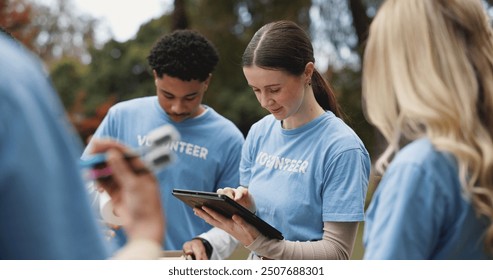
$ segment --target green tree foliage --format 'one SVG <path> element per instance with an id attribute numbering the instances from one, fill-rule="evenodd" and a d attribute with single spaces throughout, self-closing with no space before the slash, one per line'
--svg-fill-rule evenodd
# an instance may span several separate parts
<path id="1" fill-rule="evenodd" d="M 86 104 L 88 116 L 94 114 L 97 106 L 110 98 L 115 97 L 117 101 L 121 101 L 144 96 L 155 95 L 155 90 L 152 75 L 147 63 L 147 58 L 150 48 L 159 37 L 170 31 L 169 26 L 169 16 L 164 16 L 160 18 L 152 20 L 141 27 L 135 39 L 123 43 L 112 40 L 106 43 L 102 49 L 91 48 L 90 53 L 92 58 L 86 78 L 87 97 Z"/>
<path id="2" fill-rule="evenodd" d="M 384 143 L 376 130 L 366 120 L 363 113 L 362 102 L 361 62 L 365 44 L 371 20 L 382 1 L 383 0 L 313 0 L 318 21 L 316 28 L 312 28 L 312 36 L 315 42 L 321 43 L 318 48 L 330 49 L 331 56 L 327 56 L 329 64 L 328 79 L 333 85 L 338 94 L 338 99 L 344 111 L 348 116 L 348 122 L 364 142 L 372 157 L 376 158 L 383 148 Z"/>
<path id="3" fill-rule="evenodd" d="M 64 0 L 57 0 L 55 5 L 49 7 L 38 5 L 36 9 L 36 14 L 34 20 L 34 24 L 40 29 L 40 33 L 36 41 L 36 50 L 44 60 L 46 62 L 50 62 L 67 56 L 77 58 L 81 60 L 88 59 L 87 54 L 87 50 L 94 45 L 94 28 L 98 21 L 90 16 L 75 14 L 72 2 Z"/>
<path id="4" fill-rule="evenodd" d="M 99 48 L 93 47 L 89 48 L 91 61 L 81 79 L 81 87 L 87 94 L 85 101 L 86 115 L 90 116 L 95 113 L 99 105 L 112 98 L 121 101 L 142 96 L 155 95 L 155 90 L 152 75 L 147 63 L 146 58 L 154 42 L 161 36 L 177 28 L 185 26 L 198 30 L 210 39 L 216 46 L 220 54 L 220 61 L 204 101 L 231 120 L 246 134 L 253 123 L 268 113 L 260 107 L 252 91 L 247 84 L 241 68 L 241 57 L 244 49 L 256 30 L 266 23 L 281 19 L 293 20 L 310 32 L 314 42 L 324 39 L 324 44 L 319 45 L 318 49 L 327 50 L 337 55 L 336 59 L 328 56 L 317 58 L 317 64 L 329 62 L 329 71 L 325 75 L 335 88 L 344 111 L 349 117 L 349 122 L 371 151 L 374 144 L 374 132 L 363 116 L 361 105 L 361 88 L 360 57 L 364 44 L 365 33 L 372 16 L 381 0 L 332 0 L 326 1 L 294 0 L 289 2 L 280 0 L 177 0 L 180 8 L 176 14 L 165 14 L 142 25 L 135 38 L 125 42 L 109 41 Z M 67 107 L 74 101 L 73 94 L 62 97 Z M 310 13 L 316 12 L 318 6 L 319 16 L 316 23 L 310 22 Z M 362 14 L 366 16 L 356 21 L 352 21 L 352 16 Z M 64 71 L 53 68 L 52 76 L 59 75 Z M 349 51 L 353 62 L 346 56 Z M 344 61 L 338 64 L 334 61 Z M 67 88 L 63 92 L 70 92 Z"/>
<path id="5" fill-rule="evenodd" d="M 191 27 L 197 29 L 211 40 L 219 50 L 220 56 L 220 61 L 205 99 L 205 102 L 230 119 L 246 134 L 252 124 L 268 112 L 260 107 L 252 91 L 245 81 L 241 66 L 241 57 L 246 46 L 253 35 L 262 25 L 275 20 L 284 19 L 292 20 L 303 26 L 309 26 L 309 20 L 308 11 L 312 2 L 308 0 L 299 0 L 286 2 L 281 0 L 198 0 L 194 1 L 189 0 L 187 6 L 191 21 Z"/>
<path id="6" fill-rule="evenodd" d="M 310 1 L 306 0 L 291 1 L 287 8 L 278 10 L 271 8 L 285 5 L 285 1 L 273 0 L 269 1 L 195 0 L 186 0 L 181 2 L 186 9 L 179 11 L 186 17 L 190 28 L 198 30 L 210 39 L 216 46 L 220 54 L 220 62 L 214 74 L 212 82 L 206 95 L 204 102 L 234 122 L 246 135 L 252 123 L 256 121 L 267 113 L 259 105 L 254 95 L 244 79 L 241 67 L 241 56 L 246 45 L 257 29 L 264 24 L 273 20 L 282 19 L 291 19 L 305 26 L 309 26 L 308 15 Z M 92 59 L 86 79 L 87 98 L 86 103 L 88 115 L 94 114 L 97 106 L 114 95 L 120 101 L 142 96 L 154 95 L 155 91 L 152 74 L 147 64 L 146 58 L 153 43 L 161 36 L 170 31 L 177 20 L 176 15 L 164 15 L 160 18 L 155 19 L 141 26 L 136 38 L 123 43 L 109 41 L 100 49 L 93 48 L 90 52 Z"/>
<path id="7" fill-rule="evenodd" d="M 373 146 L 374 148 L 375 142 L 374 129 L 369 125 L 364 116 L 361 99 L 361 72 L 349 67 L 345 67 L 333 72 L 329 71 L 327 74 L 332 73 L 328 78 L 336 92 L 338 100 L 344 112 L 346 123 L 351 126 L 362 140 L 369 151 L 371 155 Z"/>
<path id="8" fill-rule="evenodd" d="M 86 74 L 87 70 L 87 66 L 80 63 L 81 62 L 72 58 L 65 58 L 53 64 L 53 69 L 51 72 L 51 77 L 54 87 L 56 88 L 59 95 L 65 108 L 69 109 L 73 106 L 75 102 L 80 91 L 82 91 L 84 86 L 84 82 L 83 78 Z"/>
<path id="9" fill-rule="evenodd" d="M 24 0 L 0 0 L 0 27 L 8 34 L 15 38 L 30 49 L 34 49 L 34 41 L 39 32 L 39 30 L 33 26 L 32 22 L 33 14 L 33 6 Z"/>

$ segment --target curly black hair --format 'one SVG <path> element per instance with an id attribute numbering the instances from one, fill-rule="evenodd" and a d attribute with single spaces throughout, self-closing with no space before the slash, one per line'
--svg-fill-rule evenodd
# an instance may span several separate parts
<path id="1" fill-rule="evenodd" d="M 169 34 L 162 36 L 153 46 L 147 59 L 151 68 L 156 71 L 158 76 L 162 78 L 163 74 L 186 81 L 194 80 L 205 81 L 213 71 L 219 60 L 218 52 L 214 45 L 206 38 L 197 32 L 192 30 L 178 30 Z"/>

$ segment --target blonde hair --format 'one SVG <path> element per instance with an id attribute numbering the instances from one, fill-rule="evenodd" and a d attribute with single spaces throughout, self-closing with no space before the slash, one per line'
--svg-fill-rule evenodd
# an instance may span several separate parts
<path id="1" fill-rule="evenodd" d="M 478 214 L 488 217 L 490 222 L 485 238 L 485 244 L 489 252 L 493 252 L 493 55 L 493 36 L 487 17 L 480 0 L 387 0 L 380 9 L 371 26 L 364 57 L 363 92 L 366 115 L 369 121 L 379 129 L 388 142 L 388 147 L 377 162 L 377 170 L 383 173 L 392 156 L 399 150 L 401 141 L 409 141 L 426 136 L 438 150 L 453 154 L 457 161 L 461 183 L 465 192 L 470 198 Z"/>

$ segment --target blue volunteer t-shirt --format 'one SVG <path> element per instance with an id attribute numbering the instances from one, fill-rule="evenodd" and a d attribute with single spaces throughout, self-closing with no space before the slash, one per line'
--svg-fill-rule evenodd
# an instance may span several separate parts
<path id="1" fill-rule="evenodd" d="M 487 225 L 483 219 L 477 218 L 474 210 L 466 196 L 463 195 L 458 175 L 457 163 L 451 154 L 437 151 L 428 139 L 423 138 L 407 145 L 397 154 L 385 173 L 375 193 L 367 213 L 364 236 L 365 252 L 364 259 L 486 259 L 487 257 L 483 249 L 483 235 Z"/>
<path id="2" fill-rule="evenodd" d="M 282 128 L 281 123 L 270 114 L 252 126 L 245 141 L 240 169 L 240 184 L 248 187 L 255 200 L 258 216 L 282 232 L 286 240 L 297 241 L 322 240 L 323 223 L 327 221 L 336 222 L 349 222 L 362 221 L 364 217 L 364 203 L 367 190 L 370 167 L 369 156 L 362 142 L 352 130 L 331 112 L 327 112 L 299 128 L 288 130 Z"/>
<path id="3" fill-rule="evenodd" d="M 244 141 L 244 137 L 236 126 L 211 108 L 204 105 L 206 109 L 205 113 L 195 118 L 189 119 L 179 123 L 172 121 L 160 106 L 157 97 L 153 96 L 134 99 L 117 104 L 111 108 L 95 134 L 94 138 L 112 137 L 134 148 L 148 145 L 146 135 L 156 128 L 166 124 L 172 124 L 180 134 L 180 140 L 171 144 L 170 148 L 176 154 L 176 161 L 157 174 L 160 183 L 161 197 L 167 224 L 164 245 L 165 250 L 181 250 L 183 243 L 204 232 L 212 227 L 193 214 L 193 210 L 171 194 L 173 188 L 214 192 L 219 188 L 239 186 L 239 174 L 238 170 L 241 154 L 241 148 Z"/>

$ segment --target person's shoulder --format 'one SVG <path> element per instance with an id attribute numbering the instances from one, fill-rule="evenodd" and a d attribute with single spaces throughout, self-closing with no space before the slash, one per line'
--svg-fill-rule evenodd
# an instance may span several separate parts
<path id="1" fill-rule="evenodd" d="M 234 122 L 227 118 L 216 111 L 211 107 L 208 106 L 206 107 L 208 111 L 207 113 L 209 118 L 214 120 L 213 125 L 224 133 L 228 133 L 235 136 L 241 136 L 243 139 L 243 135 L 239 129 Z"/>
<path id="2" fill-rule="evenodd" d="M 429 139 L 425 138 L 420 138 L 408 144 L 396 154 L 383 175 L 382 180 L 377 189 L 377 198 L 382 196 L 396 200 L 416 201 L 420 200 L 428 205 L 436 205 L 435 209 L 440 208 L 449 207 L 461 200 L 461 184 L 458 175 L 458 170 L 454 157 L 449 153 L 437 150 Z M 410 203 L 409 208 L 417 203 Z M 451 206 L 452 209 L 457 206 Z"/>
<path id="3" fill-rule="evenodd" d="M 269 114 L 263 117 L 252 125 L 251 130 L 259 129 L 267 127 L 272 127 L 277 121 L 275 118 L 272 114 Z"/>
<path id="4" fill-rule="evenodd" d="M 443 180 L 449 178 L 455 181 L 456 176 L 458 171 L 455 159 L 450 153 L 438 150 L 428 138 L 421 138 L 416 140 L 415 140 L 403 147 L 395 156 L 389 166 L 389 170 L 396 169 L 405 168 L 406 166 L 415 168 L 420 170 L 423 175 L 434 177 L 439 176 Z"/>
<path id="5" fill-rule="evenodd" d="M 328 111 L 324 114 L 323 114 L 321 118 L 322 118 L 325 128 L 332 132 L 333 130 L 333 132 L 341 137 L 352 138 L 359 138 L 352 128 L 345 121 L 340 118 L 336 116 L 332 113 L 332 112 Z"/>
<path id="6" fill-rule="evenodd" d="M 0 32 L 0 48 L 3 52 L 0 56 L 0 83 L 0 104 L 3 109 L 1 113 L 6 114 L 6 109 L 11 110 L 12 112 L 28 114 L 34 117 L 33 112 L 40 110 L 47 112 L 54 113 L 60 116 L 65 114 L 63 107 L 49 79 L 47 69 L 39 58 L 19 42 L 14 39 L 8 37 Z M 36 108 L 25 105 L 37 103 Z"/>
<path id="7" fill-rule="evenodd" d="M 4 88 L 12 88 L 16 86 L 16 82 L 21 78 L 18 77 L 29 77 L 26 83 L 22 83 L 22 86 L 27 87 L 38 87 L 37 90 L 41 87 L 45 88 L 50 86 L 48 82 L 48 74 L 42 63 L 43 62 L 23 45 L 11 38 L 7 37 L 0 32 L 0 49 L 2 49 L 2 54 L 0 58 L 0 69 L 2 69 L 2 75 L 0 75 L 0 85 Z M 20 96 L 16 94 L 11 94 L 10 90 L 2 90 L 3 98 L 9 98 L 16 99 Z M 37 91 L 25 91 L 31 93 Z M 9 71 L 3 71 L 7 69 Z"/>
<path id="8" fill-rule="evenodd" d="M 446 153 L 437 150 L 432 143 L 428 138 L 420 138 L 406 145 L 397 153 L 393 162 L 400 163 L 412 163 L 420 165 L 431 164 L 447 161 L 451 161 L 450 155 Z"/>
<path id="9" fill-rule="evenodd" d="M 215 109 L 207 105 L 203 105 L 203 106 L 207 111 L 208 116 L 211 118 L 213 118 L 220 122 L 230 123 L 232 124 L 233 122 L 223 115 L 215 110 Z"/>
<path id="10" fill-rule="evenodd" d="M 0 64 L 6 67 L 10 70 L 5 72 L 5 76 L 14 75 L 19 71 L 23 71 L 28 70 L 34 72 L 38 72 L 43 73 L 43 66 L 41 60 L 37 57 L 23 45 L 19 42 L 12 38 L 10 38 L 0 32 L 0 44 L 2 51 L 2 55 L 0 58 Z"/>
<path id="11" fill-rule="evenodd" d="M 320 121 L 321 125 L 317 126 L 318 132 L 321 133 L 321 139 L 325 139 L 326 143 L 328 143 L 328 146 L 340 152 L 342 152 L 355 149 L 360 150 L 366 154 L 368 154 L 363 142 L 353 129 L 341 119 L 329 111 L 322 116 Z"/>

